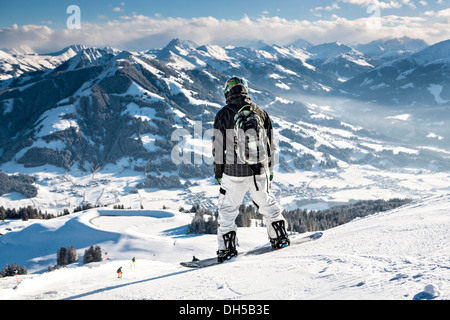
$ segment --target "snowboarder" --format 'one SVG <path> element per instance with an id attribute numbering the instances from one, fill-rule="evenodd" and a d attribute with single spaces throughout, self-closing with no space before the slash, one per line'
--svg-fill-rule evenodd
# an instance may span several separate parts
<path id="1" fill-rule="evenodd" d="M 132 260 L 131 266 L 129 267 L 135 266 L 135 257 L 133 257 Z"/>
<path id="2" fill-rule="evenodd" d="M 194 262 L 195 261 L 199 261 L 199 259 L 194 256 L 193 257 L 192 261 Z"/>
<path id="3" fill-rule="evenodd" d="M 117 270 L 118 278 L 122 278 L 122 267 L 121 267 Z"/>
<path id="4" fill-rule="evenodd" d="M 245 79 L 234 77 L 226 82 L 224 90 L 226 104 L 216 115 L 214 123 L 213 150 L 215 180 L 220 186 L 218 210 L 218 248 L 217 255 L 220 263 L 237 255 L 236 244 L 236 234 L 237 228 L 235 220 L 239 212 L 239 208 L 247 191 L 250 191 L 253 202 L 264 217 L 267 227 L 268 236 L 274 248 L 280 248 L 290 244 L 285 225 L 285 220 L 281 214 L 281 208 L 269 190 L 269 185 L 273 178 L 273 171 L 276 145 L 273 133 L 271 120 L 267 112 L 251 101 L 248 92 L 248 85 Z"/>

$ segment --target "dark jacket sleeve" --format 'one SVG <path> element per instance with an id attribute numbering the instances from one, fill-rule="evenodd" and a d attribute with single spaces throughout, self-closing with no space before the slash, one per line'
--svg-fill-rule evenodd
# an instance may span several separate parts
<path id="1" fill-rule="evenodd" d="M 266 115 L 266 121 L 265 125 L 267 132 L 268 141 L 269 163 L 269 170 L 272 172 L 275 164 L 275 154 L 277 149 L 277 145 L 272 124 L 272 122 L 269 115 L 265 111 Z"/>
<path id="2" fill-rule="evenodd" d="M 214 132 L 212 144 L 212 153 L 214 160 L 214 169 L 215 177 L 222 178 L 224 170 L 225 162 L 225 149 L 226 151 L 225 134 L 226 130 L 223 124 L 223 109 L 216 114 L 214 122 Z"/>

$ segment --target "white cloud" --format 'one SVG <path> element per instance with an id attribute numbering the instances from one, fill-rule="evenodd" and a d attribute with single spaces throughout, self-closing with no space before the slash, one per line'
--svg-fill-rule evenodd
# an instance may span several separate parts
<path id="1" fill-rule="evenodd" d="M 403 3 L 408 6 L 414 9 L 416 8 L 415 4 L 410 0 L 402 0 Z"/>
<path id="2" fill-rule="evenodd" d="M 414 3 L 410 0 L 390 0 L 386 1 L 376 0 L 339 0 L 345 3 L 347 3 L 365 7 L 374 6 L 381 9 L 390 9 L 394 8 L 397 9 L 402 8 L 404 4 L 405 5 L 415 8 L 415 7 Z"/>
<path id="3" fill-rule="evenodd" d="M 310 10 L 315 16 L 320 17 L 323 15 L 319 12 L 322 11 L 330 11 L 340 9 L 340 8 L 337 3 L 331 4 L 333 5 L 323 7 L 321 6 L 316 7 Z"/>
<path id="4" fill-rule="evenodd" d="M 123 9 L 119 7 L 115 7 L 111 10 L 114 12 L 122 12 L 123 10 Z"/>
<path id="5" fill-rule="evenodd" d="M 238 40 L 263 40 L 269 43 L 286 44 L 301 38 L 316 43 L 339 41 L 345 43 L 367 42 L 384 37 L 397 37 L 408 36 L 414 38 L 421 38 L 431 44 L 440 41 L 448 39 L 448 31 L 450 27 L 450 8 L 416 17 L 399 16 L 393 15 L 379 17 L 380 25 L 376 28 L 371 28 L 370 15 L 352 20 L 334 15 L 330 20 L 320 19 L 316 21 L 300 20 L 289 20 L 278 17 L 269 17 L 263 16 L 253 19 L 246 16 L 238 20 L 219 19 L 212 17 L 204 17 L 187 19 L 183 18 L 171 18 L 151 17 L 142 15 L 122 16 L 120 19 L 97 24 L 82 21 L 81 30 L 56 30 L 44 25 L 40 26 L 34 25 L 19 26 L 15 25 L 0 30 L 0 43 L 3 48 L 16 48 L 27 46 L 38 52 L 46 52 L 55 51 L 72 44 L 101 47 L 107 46 L 135 51 L 165 46 L 171 39 L 176 38 L 192 40 L 199 44 L 214 44 L 225 45 Z"/>
<path id="6" fill-rule="evenodd" d="M 434 11 L 427 11 L 423 14 L 426 16 L 438 19 L 440 21 L 445 22 L 447 19 L 447 22 L 450 22 L 450 8 L 446 9 L 444 9 L 436 12 Z"/>
<path id="7" fill-rule="evenodd" d="M 439 17 L 445 17 L 450 18 L 450 8 L 446 9 L 445 9 L 438 11 L 436 15 Z"/>
<path id="8" fill-rule="evenodd" d="M 333 10 L 340 9 L 340 8 L 337 3 L 335 3 L 330 6 L 322 7 L 323 6 L 315 7 L 314 10 L 317 11 L 323 11 L 321 10 L 329 11 Z"/>

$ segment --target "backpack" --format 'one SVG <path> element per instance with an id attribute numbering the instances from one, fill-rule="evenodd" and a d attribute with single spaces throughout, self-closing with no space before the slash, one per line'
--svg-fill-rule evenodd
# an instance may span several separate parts
<path id="1" fill-rule="evenodd" d="M 234 121 L 234 149 L 240 164 L 241 163 L 253 166 L 268 163 L 268 146 L 269 142 L 267 137 L 267 133 L 264 127 L 264 123 L 259 115 L 255 111 L 254 105 L 246 105 L 239 109 L 235 106 L 227 105 L 228 108 L 235 112 Z"/>

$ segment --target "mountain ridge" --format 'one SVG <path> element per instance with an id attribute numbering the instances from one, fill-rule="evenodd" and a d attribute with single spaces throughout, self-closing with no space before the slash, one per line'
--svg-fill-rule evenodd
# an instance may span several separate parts
<path id="1" fill-rule="evenodd" d="M 372 74 L 373 70 L 365 71 L 343 82 L 337 66 L 348 64 L 347 70 L 354 70 L 362 64 L 350 64 L 354 57 L 367 58 L 347 45 L 343 53 L 331 54 L 327 59 L 314 62 L 313 53 L 291 46 L 265 45 L 258 49 L 239 47 L 230 48 L 211 45 L 196 46 L 189 42 L 174 39 L 164 48 L 137 52 L 119 51 L 109 48 L 84 48 L 57 66 L 1 81 L 0 102 L 0 169 L 9 174 L 28 172 L 35 177 L 52 170 L 59 173 L 44 179 L 59 179 L 60 175 L 86 176 L 115 167 L 115 174 L 129 170 L 131 182 L 125 182 L 124 195 L 139 195 L 149 190 L 177 188 L 187 194 L 206 181 L 214 172 L 206 160 L 210 157 L 210 141 L 194 136 L 196 122 L 200 123 L 202 134 L 211 128 L 215 113 L 225 103 L 221 87 L 229 77 L 237 74 L 250 80 L 250 97 L 271 114 L 280 145 L 278 162 L 280 195 L 289 195 L 307 192 L 311 198 L 323 198 L 327 192 L 324 185 L 313 191 L 304 189 L 319 177 L 342 177 L 348 169 L 368 173 L 371 166 L 381 171 L 398 170 L 426 171 L 435 174 L 448 169 L 448 137 L 446 129 L 446 79 L 432 87 L 425 81 L 423 99 L 431 101 L 428 107 L 401 105 L 401 109 L 371 105 L 374 96 L 362 97 L 345 91 L 353 80 L 356 87 L 371 90 L 368 80 L 355 80 Z M 178 166 L 172 162 L 173 149 L 181 144 L 189 152 L 201 150 L 202 164 L 184 163 Z M 88 201 L 83 188 L 73 187 L 73 197 L 67 196 L 65 203 Z M 90 198 L 91 203 L 111 203 L 118 201 L 117 192 Z M 38 198 L 42 199 L 52 187 L 42 178 L 35 180 L 39 188 Z M 193 136 L 182 140 L 172 140 L 172 133 L 178 129 L 184 129 Z M 409 80 L 390 78 L 392 82 L 408 89 Z M 426 64 L 422 73 L 402 71 L 405 77 L 426 73 L 431 64 Z M 377 125 L 384 124 L 383 128 L 374 129 L 367 126 L 369 117 Z M 378 97 L 387 96 L 380 87 L 371 94 Z M 409 187 L 399 186 L 399 191 L 420 194 Z M 19 202 L 2 198 L 3 203 L 17 206 Z M 382 186 L 385 180 L 370 179 L 375 185 Z M 388 63 L 373 65 L 373 69 L 389 67 Z M 353 114 L 359 119 L 348 121 L 345 117 Z M 401 68 L 404 60 L 395 60 Z M 355 55 L 349 61 L 348 51 Z M 188 147 L 199 144 L 201 149 Z M 63 183 L 62 189 L 71 188 Z M 432 193 L 427 185 L 424 189 Z"/>

